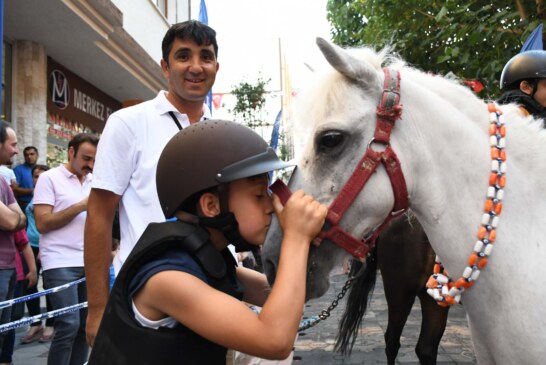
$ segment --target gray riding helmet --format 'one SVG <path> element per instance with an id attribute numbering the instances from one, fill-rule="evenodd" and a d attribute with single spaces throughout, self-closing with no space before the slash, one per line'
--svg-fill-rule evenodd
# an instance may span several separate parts
<path id="1" fill-rule="evenodd" d="M 540 50 L 532 50 L 517 54 L 507 62 L 502 72 L 500 80 L 500 86 L 502 90 L 505 90 L 515 88 L 515 84 L 523 80 L 542 78 L 546 78 L 546 51 Z"/>
<path id="2" fill-rule="evenodd" d="M 280 160 L 273 149 L 257 134 L 248 127 L 230 121 L 218 120 L 207 120 L 192 125 L 178 132 L 167 144 L 162 152 L 158 164 L 156 174 L 157 193 L 165 217 L 170 218 L 189 197 L 198 192 L 218 185 L 288 167 L 295 164 Z"/>

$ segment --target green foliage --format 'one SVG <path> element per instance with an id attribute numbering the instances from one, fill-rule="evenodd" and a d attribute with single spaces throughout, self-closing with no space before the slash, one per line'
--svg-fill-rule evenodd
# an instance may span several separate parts
<path id="1" fill-rule="evenodd" d="M 254 84 L 244 81 L 240 82 L 238 85 L 234 86 L 231 92 L 236 98 L 236 104 L 233 110 L 230 110 L 238 120 L 242 119 L 243 122 L 248 126 L 252 128 L 265 125 L 265 122 L 262 117 L 262 113 L 265 106 L 266 100 L 265 96 L 267 92 L 266 87 L 270 80 L 264 80 L 260 76 Z"/>
<path id="2" fill-rule="evenodd" d="M 520 0 L 528 16 L 527 20 L 521 20 L 514 0 L 478 1 L 463 0 L 459 1 L 411 0 L 402 2 L 391 0 L 328 0 L 327 9 L 334 42 L 343 46 L 355 46 L 370 45 L 377 49 L 389 46 L 402 58 L 415 67 L 439 74 L 446 74 L 450 71 L 464 79 L 477 79 L 486 86 L 482 96 L 495 97 L 499 95 L 499 78 L 504 65 L 511 57 L 519 52 L 523 43 L 527 37 L 540 23 L 535 9 L 536 3 L 532 0 Z"/>

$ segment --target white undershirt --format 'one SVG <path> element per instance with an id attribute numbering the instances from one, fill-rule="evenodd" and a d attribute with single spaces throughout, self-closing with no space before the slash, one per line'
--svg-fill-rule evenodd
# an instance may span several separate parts
<path id="1" fill-rule="evenodd" d="M 177 321 L 173 318 L 171 316 L 155 321 L 147 318 L 138 311 L 133 299 L 132 301 L 132 306 L 135 316 L 135 318 L 143 327 L 150 328 L 157 330 L 161 327 L 173 328 L 177 325 Z"/>

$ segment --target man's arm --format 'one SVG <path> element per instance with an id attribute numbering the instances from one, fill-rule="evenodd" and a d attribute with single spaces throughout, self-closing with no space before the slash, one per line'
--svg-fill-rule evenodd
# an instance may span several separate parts
<path id="1" fill-rule="evenodd" d="M 22 211 L 17 203 L 6 205 L 2 202 L 0 202 L 0 230 L 7 231 L 18 231 L 26 226 L 26 217 Z"/>
<path id="2" fill-rule="evenodd" d="M 99 189 L 92 189 L 89 199 L 84 238 L 84 261 L 86 278 L 88 305 L 88 312 L 86 330 L 88 344 L 92 346 L 99 327 L 108 298 L 109 294 L 109 267 L 111 263 L 112 237 L 112 227 L 116 209 L 120 201 L 121 197 L 110 191 Z"/>
<path id="3" fill-rule="evenodd" d="M 87 209 L 87 202 L 88 198 L 86 197 L 79 202 L 61 211 L 53 212 L 53 206 L 45 204 L 35 204 L 34 207 L 35 220 L 37 229 L 41 234 L 64 227 L 66 225 L 72 221 L 75 217 Z"/>
<path id="4" fill-rule="evenodd" d="M 16 181 L 12 181 L 12 189 L 14 193 L 15 196 L 22 196 L 29 195 L 33 194 L 34 190 L 33 188 L 24 188 L 20 187 L 18 183 Z"/>

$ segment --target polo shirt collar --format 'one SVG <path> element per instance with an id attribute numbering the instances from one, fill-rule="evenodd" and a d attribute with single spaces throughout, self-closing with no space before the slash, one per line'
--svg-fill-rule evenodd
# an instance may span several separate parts
<path id="1" fill-rule="evenodd" d="M 66 168 L 65 164 L 59 165 L 61 173 L 67 178 L 78 178 L 75 174 L 71 172 Z M 92 173 L 88 173 L 90 174 L 85 175 L 83 180 L 81 184 L 86 183 L 91 180 L 92 176 Z"/>
<path id="2" fill-rule="evenodd" d="M 160 115 L 163 115 L 172 112 L 179 115 L 186 115 L 181 113 L 170 103 L 166 97 L 166 91 L 162 90 L 158 94 L 155 99 L 156 103 L 156 109 Z M 211 117 L 211 112 L 207 105 L 203 103 L 203 115 L 201 120 L 210 119 Z"/>

